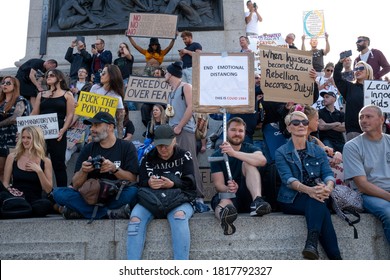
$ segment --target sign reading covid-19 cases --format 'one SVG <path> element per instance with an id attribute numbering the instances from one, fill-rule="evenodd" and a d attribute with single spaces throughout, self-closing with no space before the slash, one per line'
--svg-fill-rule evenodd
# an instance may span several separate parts
<path id="1" fill-rule="evenodd" d="M 28 126 L 36 126 L 41 128 L 43 132 L 45 140 L 46 139 L 54 139 L 58 138 L 59 130 L 57 113 L 53 113 L 49 114 L 45 114 L 29 116 L 17 117 L 16 120 L 18 132 L 21 133 L 22 128 Z"/>
<path id="2" fill-rule="evenodd" d="M 75 109 L 75 114 L 86 117 L 91 118 L 97 113 L 101 111 L 103 112 L 107 112 L 114 117 L 116 112 L 117 106 L 119 101 L 117 97 L 112 97 L 99 94 L 81 91 L 77 101 L 78 105 Z"/>
<path id="3" fill-rule="evenodd" d="M 129 22 L 128 29 L 126 33 L 127 36 L 144 37 L 155 37 L 159 38 L 172 39 L 176 38 L 178 16 L 176 15 L 161 14 L 147 13 L 130 13 L 129 18 Z"/>
<path id="4" fill-rule="evenodd" d="M 319 38 L 324 37 L 325 33 L 325 26 L 324 11 L 322 10 L 312 10 L 310 11 L 304 11 L 303 14 L 303 24 L 304 34 L 310 38 L 317 37 Z"/>
<path id="5" fill-rule="evenodd" d="M 307 104 L 313 104 L 314 82 L 309 75 L 309 71 L 312 67 L 312 57 L 311 52 L 307 52 L 293 49 L 285 49 L 277 47 L 263 46 L 259 46 L 260 52 L 260 57 L 262 73 L 261 78 L 261 88 L 264 93 L 264 100 L 267 101 L 286 102 L 293 101 L 296 103 Z"/>
<path id="6" fill-rule="evenodd" d="M 171 89 L 169 85 L 164 78 L 151 77 L 139 76 L 129 76 L 129 78 L 124 100 L 127 101 L 139 102 L 148 103 L 159 103 L 166 104 Z"/>
<path id="7" fill-rule="evenodd" d="M 228 53 L 218 54 L 196 53 L 193 57 L 193 99 L 194 111 L 206 113 L 219 113 L 221 108 L 226 108 L 227 112 L 236 113 L 253 113 L 254 109 L 254 80 L 253 53 Z"/>
<path id="8" fill-rule="evenodd" d="M 382 112 L 389 113 L 390 111 L 390 85 L 387 81 L 383 81 L 365 80 L 364 83 L 364 106 L 369 105 L 375 105 L 381 108 Z"/>

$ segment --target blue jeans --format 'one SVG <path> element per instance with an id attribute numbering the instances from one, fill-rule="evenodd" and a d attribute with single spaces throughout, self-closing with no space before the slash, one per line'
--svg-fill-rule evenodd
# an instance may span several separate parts
<path id="1" fill-rule="evenodd" d="M 376 217 L 382 222 L 386 238 L 390 245 L 390 202 L 385 200 L 381 198 L 376 197 L 363 194 L 362 196 L 363 200 L 363 205 L 365 209 Z"/>
<path id="2" fill-rule="evenodd" d="M 183 72 L 182 81 L 187 83 L 192 84 L 192 67 L 187 68 L 183 69 L 182 74 Z"/>
<path id="3" fill-rule="evenodd" d="M 320 237 L 319 240 L 327 255 L 329 259 L 333 259 L 338 256 L 340 256 L 340 252 L 339 248 L 336 234 L 331 219 L 331 215 L 326 203 L 323 203 L 311 198 L 307 194 L 299 193 L 293 203 L 281 203 L 283 212 L 287 214 L 300 215 L 304 215 L 306 219 L 307 229 L 316 231 L 320 233 Z"/>
<path id="4" fill-rule="evenodd" d="M 61 206 L 65 206 L 82 214 L 85 218 L 90 219 L 92 215 L 95 206 L 87 204 L 81 195 L 78 191 L 72 188 L 55 188 L 53 192 L 53 196 L 55 201 Z M 107 209 L 117 209 L 124 205 L 129 204 L 136 198 L 138 189 L 133 186 L 129 187 L 125 187 L 122 192 L 118 200 L 115 199 L 103 207 L 99 207 L 95 218 L 99 219 L 103 217 L 107 214 Z"/>
<path id="5" fill-rule="evenodd" d="M 189 220 L 192 216 L 194 212 L 193 207 L 188 203 L 184 203 L 169 212 L 167 218 L 170 225 L 174 259 L 177 260 L 189 260 L 190 240 Z M 143 252 L 145 241 L 147 227 L 148 225 L 154 217 L 148 210 L 139 204 L 137 204 L 132 211 L 128 227 L 127 254 L 127 258 L 130 260 L 140 260 Z M 175 213 L 179 211 L 184 211 L 184 218 L 178 218 L 174 217 Z M 133 222 L 131 219 L 136 217 L 141 221 Z"/>

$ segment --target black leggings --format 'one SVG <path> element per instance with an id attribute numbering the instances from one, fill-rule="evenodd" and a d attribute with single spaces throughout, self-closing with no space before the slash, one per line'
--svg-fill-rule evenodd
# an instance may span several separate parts
<path id="1" fill-rule="evenodd" d="M 67 144 L 66 133 L 64 133 L 61 141 L 57 141 L 57 139 L 47 139 L 46 142 L 47 148 L 47 152 L 50 156 L 52 162 L 53 170 L 55 175 L 57 187 L 67 187 L 67 176 L 65 160 L 65 156 Z"/>

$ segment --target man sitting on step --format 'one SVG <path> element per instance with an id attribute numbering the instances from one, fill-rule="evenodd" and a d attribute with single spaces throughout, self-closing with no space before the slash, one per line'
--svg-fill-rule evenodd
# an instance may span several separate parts
<path id="1" fill-rule="evenodd" d="M 211 205 L 215 212 L 216 217 L 220 220 L 225 235 L 230 235 L 235 233 L 236 229 L 233 223 L 237 218 L 237 213 L 250 213 L 251 216 L 262 216 L 271 212 L 271 205 L 260 196 L 262 190 L 260 173 L 258 167 L 266 165 L 266 159 L 262 153 L 258 148 L 251 144 L 243 142 L 245 137 L 246 124 L 240 117 L 234 117 L 227 122 L 227 141 L 222 143 L 212 156 L 222 158 L 223 154 L 227 154 L 232 177 L 231 181 L 229 178 L 226 164 L 223 160 L 219 161 L 211 161 L 210 166 L 212 179 L 218 193 L 212 198 Z"/>

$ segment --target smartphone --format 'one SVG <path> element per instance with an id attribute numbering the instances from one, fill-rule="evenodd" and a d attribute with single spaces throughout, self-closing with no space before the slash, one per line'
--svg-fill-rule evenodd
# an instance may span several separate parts
<path id="1" fill-rule="evenodd" d="M 94 49 L 96 48 L 94 43 L 93 45 L 92 43 L 91 48 Z"/>
<path id="2" fill-rule="evenodd" d="M 352 56 L 352 51 L 350 50 L 346 51 L 345 51 L 341 53 L 340 54 L 340 59 L 346 58 L 347 57 Z"/>

